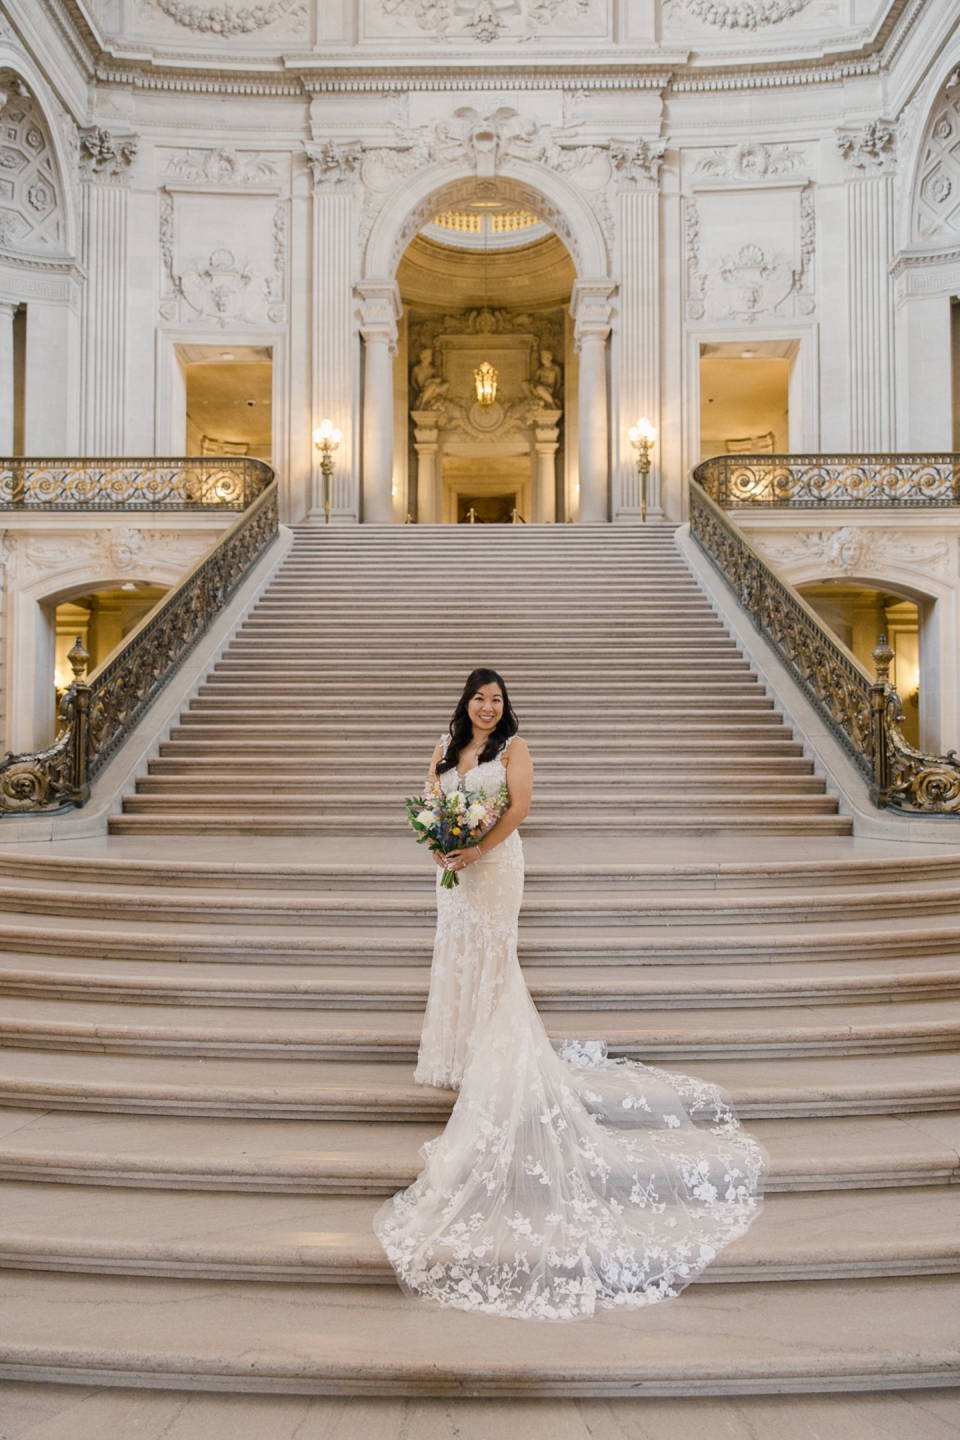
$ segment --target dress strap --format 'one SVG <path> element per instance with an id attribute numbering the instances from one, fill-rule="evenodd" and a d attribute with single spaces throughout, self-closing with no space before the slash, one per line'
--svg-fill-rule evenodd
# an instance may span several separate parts
<path id="1" fill-rule="evenodd" d="M 509 748 L 515 736 L 511 736 L 507 738 L 499 754 L 504 754 Z"/>
<path id="2" fill-rule="evenodd" d="M 448 732 L 440 737 L 440 742 L 442 746 L 442 758 L 446 758 L 449 742 L 451 737 Z"/>

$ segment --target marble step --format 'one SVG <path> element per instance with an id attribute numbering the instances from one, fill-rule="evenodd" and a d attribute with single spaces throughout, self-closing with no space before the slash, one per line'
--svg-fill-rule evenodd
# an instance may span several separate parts
<path id="1" fill-rule="evenodd" d="M 223 698 L 197 697 L 179 715 L 180 726 L 201 725 L 221 726 L 270 724 L 278 719 L 283 727 L 298 726 L 322 732 L 335 725 L 359 733 L 375 734 L 383 719 L 366 715 L 367 707 L 354 704 L 338 707 L 300 697 L 292 703 L 257 694 L 245 701 L 231 695 Z M 760 725 L 783 726 L 784 717 L 765 696 L 745 702 L 738 697 L 725 702 L 722 698 L 697 707 L 665 700 L 632 706 L 604 703 L 604 722 L 593 728 L 595 734 L 608 734 L 611 729 L 628 732 L 635 727 L 642 732 L 654 726 L 694 725 L 706 729 L 719 725 L 725 728 L 743 725 L 751 730 Z M 553 711 L 524 709 L 524 732 L 534 749 L 538 733 L 549 732 L 570 734 L 579 718 L 575 709 L 558 706 Z M 437 720 L 435 707 L 404 707 L 404 734 L 418 733 L 424 738 L 435 731 Z"/>
<path id="2" fill-rule="evenodd" d="M 305 690 L 291 694 L 274 692 L 270 687 L 258 686 L 253 694 L 215 693 L 208 687 L 189 701 L 186 714 L 273 710 L 298 718 L 316 716 L 356 717 L 359 707 L 356 695 L 334 697 Z M 688 718 L 691 712 L 690 696 L 651 691 L 646 695 L 628 699 L 604 695 L 602 700 L 604 716 L 622 718 L 657 716 Z M 774 700 L 758 690 L 754 693 L 711 694 L 707 704 L 701 699 L 695 708 L 698 717 L 733 714 L 754 720 L 757 712 L 774 711 Z M 524 724 L 546 725 L 567 718 L 578 710 L 559 696 L 555 701 L 523 702 Z M 403 706 L 405 720 L 410 723 L 435 721 L 437 704 L 412 696 L 393 698 Z"/>
<path id="3" fill-rule="evenodd" d="M 673 792 L 661 782 L 659 788 L 608 798 L 600 794 L 593 803 L 605 808 L 578 815 L 578 829 L 605 829 L 615 824 L 650 824 L 656 817 L 675 817 L 678 812 L 716 809 L 716 813 L 729 821 L 740 814 L 788 819 L 810 816 L 837 816 L 836 796 L 781 791 L 773 783 L 756 792 L 722 788 Z M 344 816 L 353 812 L 359 798 L 356 790 L 332 792 L 300 790 L 293 794 L 247 792 L 211 795 L 179 785 L 170 793 L 137 793 L 123 797 L 124 814 L 144 815 L 180 813 L 193 807 L 207 819 L 237 814 L 248 818 L 258 810 L 276 820 L 288 815 L 324 822 L 336 829 L 344 828 Z M 550 822 L 569 828 L 571 808 L 578 800 L 561 792 L 539 796 L 527 824 L 530 831 Z M 389 797 L 378 795 L 363 805 L 364 822 L 371 827 L 407 827 L 399 796 L 392 805 Z"/>
<path id="4" fill-rule="evenodd" d="M 650 645 L 643 655 L 635 656 L 627 672 L 631 683 L 649 677 L 666 681 L 673 678 L 702 683 L 706 679 L 746 679 L 753 674 L 748 663 L 731 644 L 705 645 L 678 641 L 669 646 Z M 374 686 L 388 675 L 393 683 L 404 685 L 426 683 L 432 688 L 440 681 L 445 703 L 451 705 L 464 681 L 463 660 L 438 661 L 427 671 L 420 654 L 400 657 L 394 647 L 390 654 L 374 661 L 351 653 L 336 657 L 337 682 L 349 681 Z M 513 666 L 511 673 L 512 688 L 539 685 L 555 686 L 563 679 L 565 668 L 562 658 L 551 664 L 539 657 Z M 325 673 L 315 666 L 305 671 L 295 655 L 279 655 L 267 649 L 257 660 L 257 674 L 309 677 Z M 585 656 L 579 660 L 577 672 L 596 692 L 605 691 L 612 672 L 608 659 L 595 660 Z M 249 677 L 249 662 L 234 655 L 229 647 L 208 672 L 210 676 L 232 673 Z M 618 683 L 615 672 L 610 683 L 612 692 Z"/>
<path id="5" fill-rule="evenodd" d="M 821 776 L 815 776 L 813 759 L 802 756 L 745 757 L 725 763 L 722 777 L 715 777 L 716 766 L 709 757 L 701 757 L 699 768 L 691 761 L 684 764 L 684 776 L 670 782 L 679 786 L 721 783 L 721 779 L 734 780 L 740 785 L 768 784 L 774 778 L 778 789 L 825 783 Z M 148 761 L 148 777 L 196 776 L 199 782 L 222 776 L 224 781 L 242 781 L 249 784 L 293 783 L 274 766 L 267 766 L 248 754 L 232 760 L 161 756 Z M 560 781 L 572 787 L 595 786 L 602 780 L 609 784 L 610 765 L 598 757 L 581 758 L 569 766 L 550 757 L 536 760 L 537 792 Z M 373 785 L 368 755 L 343 754 L 341 759 L 313 757 L 300 768 L 304 780 L 328 784 L 332 782 Z M 396 761 L 401 785 L 406 776 L 405 794 L 423 786 L 424 754 L 421 750 L 418 762 L 413 758 Z M 620 784 L 649 785 L 655 782 L 649 767 L 636 760 L 616 766 Z"/>
<path id="6" fill-rule="evenodd" d="M 940 937 L 947 933 L 960 945 L 960 883 L 925 883 L 861 886 L 845 891 L 835 887 L 825 896 L 815 888 L 778 893 L 766 891 L 695 894 L 650 888 L 526 893 L 521 910 L 521 947 L 536 939 L 529 930 L 544 927 L 570 933 L 572 949 L 583 941 L 578 927 L 690 926 L 798 924 L 815 926 L 862 919 L 879 924 L 898 917 L 952 916 L 953 925 L 933 928 Z M 31 885 L 0 883 L 0 913 L 62 916 L 208 925 L 358 925 L 364 927 L 432 926 L 436 913 L 435 866 L 424 852 L 417 855 L 424 884 L 414 893 L 392 888 L 389 879 L 368 871 L 365 890 L 355 893 L 310 894 L 249 889 L 240 897 L 231 889 L 176 889 L 171 881 L 158 892 L 147 886 L 99 884 L 91 878 L 81 891 L 68 890 L 51 874 Z M 871 932 L 847 932 L 872 956 Z M 773 951 L 780 936 L 766 936 Z"/>
<path id="7" fill-rule="evenodd" d="M 591 828 L 597 832 L 639 836 L 691 834 L 704 835 L 739 834 L 784 836 L 853 835 L 853 819 L 837 815 L 753 815 L 717 810 L 686 813 L 663 813 L 639 819 L 597 821 Z M 323 837 L 337 833 L 338 825 L 315 817 L 275 817 L 266 812 L 262 815 L 206 814 L 202 805 L 195 810 L 185 809 L 164 815 L 126 814 L 109 817 L 109 834 L 121 836 L 234 836 Z M 544 835 L 567 831 L 568 822 L 542 820 L 531 825 L 531 833 Z"/>
<path id="8" fill-rule="evenodd" d="M 255 926 L 232 919 L 210 924 L 77 915 L 69 925 L 58 925 L 45 915 L 18 914 L 0 925 L 0 954 L 56 954 L 76 959 L 251 964 L 428 965 L 435 931 L 431 923 L 416 924 L 416 908 L 405 926 L 383 922 L 382 912 L 367 910 L 364 925 L 359 915 L 340 924 L 315 920 L 300 927 L 279 924 Z M 854 921 L 830 925 L 731 923 L 725 927 L 708 924 L 627 924 L 601 929 L 594 924 L 522 928 L 518 951 L 523 965 L 637 966 L 690 964 L 714 969 L 738 962 L 767 967 L 773 962 L 845 962 L 856 959 L 879 963 L 933 956 L 954 958 L 960 951 L 960 925 L 952 915 L 947 924 L 935 917 L 888 919 L 881 932 Z M 424 916 L 431 914 L 429 897 L 408 896 L 414 907 L 423 906 Z M 369 898 L 361 894 L 356 903 L 369 906 Z M 371 914 L 382 923 L 370 924 Z"/>
<path id="9" fill-rule="evenodd" d="M 221 796 L 229 780 L 234 779 L 245 794 L 289 796 L 329 803 L 352 803 L 360 796 L 382 798 L 382 785 L 367 771 L 358 773 L 344 792 L 345 773 L 302 767 L 298 777 L 257 766 L 255 773 L 246 774 L 239 767 L 209 766 L 209 773 L 158 771 L 160 761 L 149 762 L 149 775 L 136 778 L 136 794 L 184 794 Z M 689 776 L 670 783 L 670 794 L 680 799 L 724 796 L 733 788 L 744 794 L 768 794 L 772 789 L 780 796 L 825 794 L 826 779 L 811 775 L 783 775 L 767 770 L 759 775 L 746 769 L 734 773 L 726 772 L 723 778 Z M 624 790 L 639 797 L 663 795 L 665 780 L 663 776 L 620 775 L 622 790 L 606 796 L 597 791 L 595 777 L 573 773 L 562 776 L 563 786 L 591 785 L 591 802 L 603 801 L 616 808 L 624 803 Z M 556 783 L 537 775 L 536 814 L 556 803 L 575 804 L 582 792 L 555 791 Z M 423 776 L 411 765 L 405 793 L 413 796 L 422 789 Z"/>
<path id="10" fill-rule="evenodd" d="M 937 889 L 960 878 L 960 852 L 936 848 L 879 845 L 868 855 L 854 842 L 840 840 L 841 849 L 823 858 L 797 858 L 790 843 L 787 853 L 779 857 L 739 855 L 736 861 L 688 854 L 684 845 L 683 859 L 655 861 L 626 860 L 612 861 L 526 858 L 525 895 L 544 890 L 643 890 L 721 893 L 760 890 L 816 886 L 816 893 L 828 901 L 837 886 L 872 886 L 882 894 L 895 893 L 898 887 Z M 152 886 L 151 894 L 162 894 L 167 887 L 253 889 L 278 889 L 290 892 L 370 890 L 370 874 L 357 868 L 363 859 L 362 849 L 354 858 L 344 855 L 341 842 L 330 842 L 329 853 L 337 858 L 307 857 L 300 851 L 280 859 L 275 852 L 261 851 L 244 859 L 225 857 L 202 840 L 193 847 L 170 841 L 166 850 L 142 849 L 139 842 L 105 841 L 92 850 L 87 842 L 59 844 L 53 854 L 38 846 L 19 851 L 0 846 L 0 877 L 77 885 Z M 410 858 L 379 862 L 377 876 L 388 889 L 433 893 L 435 876 L 420 851 Z M 210 762 L 184 760 L 155 764 L 205 766 Z M 116 853 L 116 845 L 135 845 L 135 852 Z M 659 857 L 660 845 L 651 849 Z"/>
<path id="11" fill-rule="evenodd" d="M 379 1197 L 266 1194 L 68 1186 L 0 1180 L 0 1268 L 113 1275 L 395 1285 L 394 1274 L 371 1227 Z M 960 1273 L 960 1186 L 925 1186 L 887 1190 L 773 1194 L 747 1234 L 723 1249 L 696 1284 L 833 1280 Z"/>
<path id="12" fill-rule="evenodd" d="M 361 700 L 380 700 L 382 686 L 375 680 L 354 679 L 348 687 L 340 677 L 306 675 L 300 670 L 291 667 L 281 675 L 274 673 L 256 677 L 256 693 L 356 704 Z M 698 699 L 703 689 L 703 677 L 663 679 L 658 672 L 649 676 L 620 683 L 604 682 L 603 701 L 621 704 L 645 703 L 650 698 Z M 449 706 L 451 702 L 449 683 L 435 683 L 428 687 L 422 682 L 397 678 L 391 693 L 404 703 L 417 703 L 433 712 L 437 706 Z M 738 676 L 713 678 L 709 692 L 714 699 L 742 698 L 751 700 L 764 694 L 756 674 L 751 672 Z M 217 670 L 210 673 L 199 688 L 199 696 L 221 699 L 244 693 L 251 685 L 251 677 L 239 671 L 226 673 Z M 523 687 L 522 700 L 524 709 L 565 705 L 569 702 L 557 697 L 555 686 L 543 684 L 538 689 L 528 684 Z"/>
<path id="13" fill-rule="evenodd" d="M 725 766 L 728 761 L 775 761 L 781 757 L 803 760 L 803 743 L 792 738 L 789 730 L 769 730 L 751 741 L 748 750 L 740 739 L 712 738 L 678 741 L 663 733 L 638 737 L 628 747 L 614 737 L 599 741 L 587 736 L 576 744 L 576 764 L 586 763 L 614 770 L 621 763 L 638 765 L 668 756 L 677 768 L 698 760 L 703 766 L 712 758 Z M 344 763 L 376 761 L 383 753 L 382 739 L 356 737 L 346 749 L 336 737 L 320 737 L 308 733 L 299 743 L 291 736 L 278 741 L 255 741 L 239 734 L 228 741 L 216 739 L 198 730 L 176 741 L 161 741 L 160 757 L 172 754 L 182 756 L 206 754 L 240 759 L 282 757 L 344 759 Z M 423 766 L 430 756 L 422 737 L 393 745 L 391 755 L 394 764 Z M 569 763 L 571 744 L 542 737 L 537 741 L 535 763 L 541 765 L 552 762 L 556 768 Z"/>
<path id="14" fill-rule="evenodd" d="M 339 1009 L 309 1011 L 251 1005 L 236 1007 L 198 1004 L 178 1008 L 140 1001 L 136 1006 L 109 1001 L 43 1000 L 7 996 L 0 1019 L 0 1045 L 36 1049 L 202 1057 L 250 1057 L 358 1061 L 416 1061 L 422 1018 L 418 1013 Z M 635 1012 L 603 1009 L 548 1011 L 543 1021 L 553 1041 L 599 1037 L 608 1042 L 611 1054 L 649 1062 L 688 1062 L 695 1065 L 719 1058 L 897 1054 L 956 1049 L 960 1040 L 960 1000 L 889 1000 L 879 1004 L 825 1003 L 821 1000 L 801 1006 L 708 1007 Z"/>
<path id="15" fill-rule="evenodd" d="M 481 1397 L 673 1396 L 906 1388 L 955 1384 L 960 1376 L 960 1353 L 951 1319 L 960 1307 L 960 1281 L 952 1275 L 729 1286 L 697 1285 L 675 1301 L 633 1312 L 599 1311 L 596 1318 L 568 1325 L 511 1325 L 509 1346 L 489 1318 L 416 1304 L 391 1287 L 192 1281 L 7 1271 L 0 1276 L 0 1375 L 10 1380 L 297 1395 Z"/>
<path id="16" fill-rule="evenodd" d="M 86 1115 L 0 1109 L 0 1179 L 74 1185 L 270 1193 L 387 1195 L 411 1183 L 422 1167 L 420 1148 L 439 1133 L 440 1123 L 392 1122 L 199 1119 L 166 1116 Z M 960 1113 L 953 1111 L 907 1117 L 857 1116 L 848 1118 L 751 1120 L 749 1129 L 771 1157 L 765 1193 L 956 1184 L 960 1181 Z"/>
<path id="17" fill-rule="evenodd" d="M 310 966 L 206 965 L 197 962 L 87 961 L 61 956 L 17 956 L 0 957 L 0 995 L 177 1006 L 208 1005 L 275 1007 L 307 1010 L 378 1009 L 423 1011 L 429 987 L 429 966 L 321 965 Z M 921 958 L 877 963 L 872 960 L 814 964 L 643 967 L 630 970 L 620 966 L 528 966 L 527 984 L 540 1012 L 618 1008 L 627 1011 L 729 1006 L 736 1007 L 945 999 L 960 996 L 960 955 L 933 964 Z"/>
<path id="18" fill-rule="evenodd" d="M 387 1060 L 342 1062 L 276 1058 L 171 1056 L 14 1048 L 0 1051 L 0 1107 L 46 1111 L 213 1118 L 282 1120 L 444 1123 L 453 1105 L 453 1093 L 413 1084 L 411 1064 Z M 960 1054 L 942 1051 L 856 1055 L 790 1056 L 709 1060 L 686 1068 L 721 1087 L 745 1120 L 819 1117 L 898 1116 L 960 1109 Z"/>

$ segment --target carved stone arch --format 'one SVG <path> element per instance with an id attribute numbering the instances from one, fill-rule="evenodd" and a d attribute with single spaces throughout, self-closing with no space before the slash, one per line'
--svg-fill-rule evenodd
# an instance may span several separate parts
<path id="1" fill-rule="evenodd" d="M 72 256 L 75 248 L 75 224 L 62 137 L 51 120 L 54 104 L 37 77 L 31 77 L 19 60 L 8 59 L 0 48 L 0 94 L 4 98 L 0 110 L 0 250 L 37 259 L 62 260 Z"/>
<path id="2" fill-rule="evenodd" d="M 509 158 L 502 163 L 495 180 L 497 195 L 537 212 L 557 233 L 569 249 L 579 279 L 595 279 L 608 273 L 609 257 L 600 223 L 583 195 L 562 177 L 545 168 Z M 362 269 L 364 277 L 394 276 L 404 250 L 414 236 L 439 211 L 476 199 L 477 177 L 471 172 L 452 178 L 440 165 L 432 164 L 392 191 L 375 219 L 364 251 Z"/>
<path id="3" fill-rule="evenodd" d="M 910 230 L 908 244 L 940 248 L 960 242 L 960 70 L 955 63 L 936 89 L 913 159 L 909 214 Z"/>

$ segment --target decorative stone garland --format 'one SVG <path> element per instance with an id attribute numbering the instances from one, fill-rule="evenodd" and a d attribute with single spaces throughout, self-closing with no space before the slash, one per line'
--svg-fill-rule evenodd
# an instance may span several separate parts
<path id="1" fill-rule="evenodd" d="M 697 18 L 708 24 L 731 29 L 741 28 L 754 29 L 781 22 L 804 9 L 810 0 L 685 0 L 687 10 Z"/>
<path id="2" fill-rule="evenodd" d="M 293 7 L 295 0 L 271 0 L 271 3 L 242 8 L 229 5 L 201 5 L 188 3 L 184 0 L 155 0 L 158 7 L 173 21 L 196 32 L 222 35 L 227 37 L 259 31 L 287 14 Z"/>

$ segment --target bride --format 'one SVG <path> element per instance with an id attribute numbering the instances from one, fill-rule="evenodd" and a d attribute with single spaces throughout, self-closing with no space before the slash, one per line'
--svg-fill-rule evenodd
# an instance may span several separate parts
<path id="1" fill-rule="evenodd" d="M 457 871 L 458 886 L 437 888 L 438 918 L 430 987 L 415 1080 L 460 1092 L 444 1132 L 422 1149 L 425 1167 L 415 1183 L 380 1207 L 374 1227 L 404 1291 L 447 1306 L 510 1317 L 564 1320 L 593 1315 L 597 1306 L 638 1307 L 675 1296 L 701 1273 L 722 1248 L 746 1231 L 759 1212 L 765 1156 L 712 1084 L 626 1060 L 610 1060 L 601 1041 L 551 1043 L 527 990 L 516 951 L 524 872 L 519 826 L 530 810 L 534 767 L 500 675 L 478 668 L 469 676 L 449 729 L 433 753 L 428 783 L 450 793 L 459 787 L 494 795 L 505 781 L 509 805 L 477 845 L 436 859 L 438 866 Z"/>

